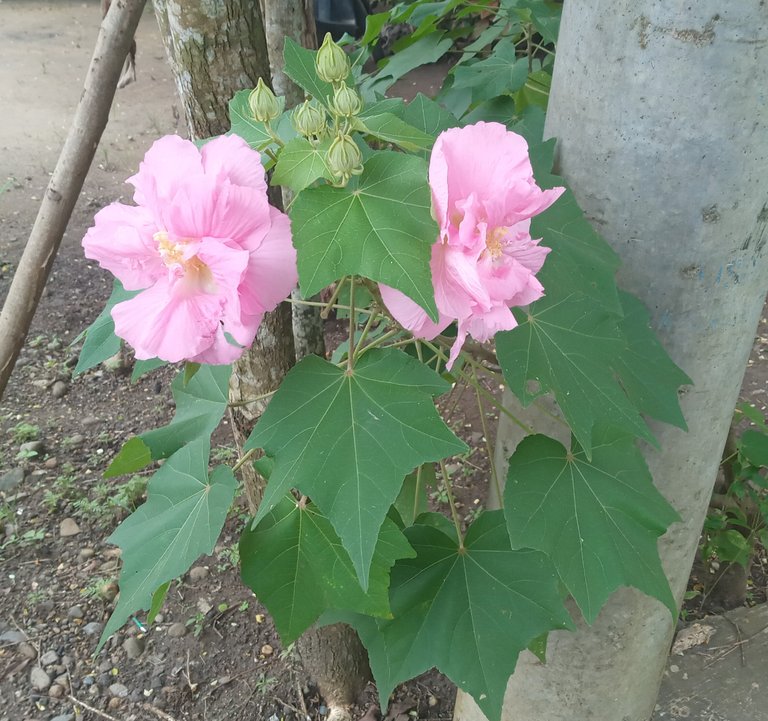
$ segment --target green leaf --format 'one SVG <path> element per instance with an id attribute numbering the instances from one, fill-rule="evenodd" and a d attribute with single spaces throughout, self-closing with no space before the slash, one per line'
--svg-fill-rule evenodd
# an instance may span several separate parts
<path id="1" fill-rule="evenodd" d="M 162 608 L 170 586 L 171 581 L 167 581 L 157 588 L 152 597 L 149 611 L 147 617 L 147 623 L 152 626 L 157 616 Z"/>
<path id="2" fill-rule="evenodd" d="M 381 32 L 389 17 L 389 12 L 380 12 L 382 13 L 371 14 L 366 16 L 366 27 L 365 32 L 360 42 L 364 46 L 378 41 Z"/>
<path id="3" fill-rule="evenodd" d="M 624 349 L 624 341 L 617 325 L 617 318 L 585 295 L 575 293 L 560 301 L 553 301 L 549 295 L 531 305 L 527 315 L 519 310 L 514 311 L 520 323 L 516 329 L 496 334 L 496 347 L 498 358 L 509 387 L 525 406 L 544 393 L 552 391 L 575 436 L 589 456 L 592 446 L 591 437 L 593 425 L 598 421 L 604 421 L 655 444 L 655 439 L 639 412 L 619 384 L 612 369 Z M 539 388 L 528 387 L 533 381 Z"/>
<path id="4" fill-rule="evenodd" d="M 271 181 L 271 185 L 282 185 L 288 187 L 295 193 L 299 193 L 320 178 L 332 181 L 333 175 L 325 160 L 331 141 L 327 140 L 321 142 L 316 145 L 304 138 L 295 138 L 287 143 L 280 152 Z"/>
<path id="5" fill-rule="evenodd" d="M 116 278 L 114 281 L 112 293 L 104 309 L 85 332 L 85 340 L 76 365 L 73 375 L 77 375 L 96 366 L 113 356 L 120 351 L 121 342 L 114 332 L 114 322 L 111 316 L 111 311 L 114 306 L 135 296 L 139 291 L 126 291 Z"/>
<path id="6" fill-rule="evenodd" d="M 372 350 L 361 357 L 352 374 L 316 356 L 305 357 L 288 374 L 243 448 L 261 447 L 276 462 L 255 520 L 262 520 L 293 486 L 311 498 L 330 520 L 352 560 L 364 590 L 368 584 L 368 573 L 381 525 L 402 484 L 404 476 L 417 465 L 462 452 L 467 448 L 448 428 L 435 410 L 431 396 L 443 393 L 450 387 L 438 375 L 397 349 Z"/>
<path id="7" fill-rule="evenodd" d="M 533 640 L 527 647 L 530 652 L 533 653 L 542 664 L 546 664 L 546 653 L 548 637 L 548 633 L 544 633 Z"/>
<path id="8" fill-rule="evenodd" d="M 679 387 L 693 382 L 670 359 L 649 324 L 649 313 L 639 299 L 628 293 L 620 292 L 620 300 L 625 315 L 618 325 L 625 339 L 624 347 L 613 366 L 628 397 L 642 413 L 687 430 L 680 406 L 677 392 Z"/>
<path id="9" fill-rule="evenodd" d="M 764 432 L 748 429 L 743 432 L 739 442 L 739 446 L 742 456 L 752 465 L 756 467 L 768 467 L 768 435 Z"/>
<path id="10" fill-rule="evenodd" d="M 317 75 L 315 67 L 316 50 L 309 50 L 302 47 L 286 35 L 284 49 L 285 73 L 308 94 L 324 104 L 328 104 L 328 98 L 333 98 L 333 87 L 320 79 Z"/>
<path id="11" fill-rule="evenodd" d="M 400 290 L 426 310 L 432 319 L 437 320 L 430 266 L 431 248 L 438 235 L 437 226 L 431 215 L 431 200 L 427 177 L 427 164 L 422 158 L 382 150 L 372 154 L 365 164 L 363 174 L 343 189 L 326 186 L 307 189 L 297 197 L 291 210 L 294 245 L 297 249 L 299 277 L 303 294 L 308 297 L 345 275 L 362 275 Z"/>
<path id="12" fill-rule="evenodd" d="M 145 432 L 129 440 L 103 473 L 106 478 L 137 471 L 146 466 L 150 461 L 168 457 L 188 443 L 201 438 L 208 439 L 223 417 L 228 403 L 228 388 L 231 366 L 213 366 L 205 365 L 185 384 L 185 370 L 180 371 L 174 380 L 171 387 L 176 406 L 176 412 L 170 425 Z"/>
<path id="13" fill-rule="evenodd" d="M 363 591 L 357 579 L 353 565 L 328 519 L 323 516 L 314 504 L 303 505 L 289 496 L 278 503 L 253 530 L 246 529 L 241 536 L 240 553 L 243 583 L 252 589 L 268 609 L 284 644 L 292 643 L 328 609 L 342 609 L 378 617 L 391 617 L 388 594 L 390 569 L 397 559 L 415 555 L 407 541 L 393 521 L 384 519 L 373 556 L 368 591 Z"/>
<path id="14" fill-rule="evenodd" d="M 234 496 L 237 483 L 230 468 L 221 465 L 208 477 L 209 440 L 199 439 L 176 452 L 151 478 L 148 488 L 148 500 L 124 521 L 107 540 L 121 548 L 123 564 L 119 582 L 120 593 L 118 602 L 104 629 L 97 651 L 112 634 L 118 630 L 128 616 L 140 610 L 150 608 L 157 588 L 186 572 L 200 555 L 212 553 Z"/>
<path id="15" fill-rule="evenodd" d="M 497 44 L 491 56 L 486 59 L 471 64 L 463 64 L 457 67 L 454 72 L 455 77 L 453 85 L 454 89 L 471 88 L 473 92 L 473 101 L 477 102 L 490 99 L 501 95 L 514 93 L 525 85 L 528 75 L 528 57 L 517 58 L 513 41 L 502 41 Z"/>
<path id="16" fill-rule="evenodd" d="M 570 452 L 557 441 L 540 434 L 525 438 L 510 459 L 508 477 L 504 493 L 504 510 L 512 547 L 539 549 L 550 555 L 563 582 L 579 606 L 587 622 L 592 623 L 608 597 L 620 586 L 632 586 L 662 601 L 676 618 L 677 609 L 658 555 L 657 540 L 679 517 L 655 487 L 642 455 L 631 436 L 607 428 L 595 430 L 592 460 L 588 460 L 584 450 L 575 445 Z"/>
<path id="17" fill-rule="evenodd" d="M 514 670 L 519 653 L 544 633 L 554 629 L 572 628 L 573 624 L 563 605 L 558 589 L 557 576 L 548 557 L 535 550 L 511 550 L 501 511 L 484 512 L 468 529 L 463 549 L 459 549 L 455 535 L 446 534 L 432 525 L 419 524 L 407 529 L 406 536 L 417 554 L 415 558 L 398 562 L 392 570 L 390 595 L 394 620 L 383 622 L 352 615 L 344 619 L 356 627 L 369 654 L 370 663 L 383 707 L 395 685 L 435 666 L 471 696 L 490 719 L 499 719 L 507 681 Z"/>
<path id="18" fill-rule="evenodd" d="M 394 507 L 398 512 L 405 526 L 413 525 L 418 517 L 428 511 L 428 501 L 426 491 L 426 486 L 432 486 L 436 484 L 434 464 L 422 464 L 414 471 L 406 476 L 399 494 L 394 503 Z"/>
<path id="19" fill-rule="evenodd" d="M 406 48 L 394 54 L 383 67 L 371 79 L 369 86 L 376 93 L 383 94 L 397 80 L 412 70 L 422 65 L 437 62 L 453 45 L 452 38 L 444 36 L 444 33 L 432 33 L 421 38 Z"/>
<path id="20" fill-rule="evenodd" d="M 381 140 L 393 143 L 404 149 L 414 151 L 430 148 L 434 142 L 434 137 L 430 136 L 390 113 L 383 113 L 378 115 L 369 115 L 363 119 L 357 118 L 354 125 L 355 129 L 365 134 L 369 134 Z"/>
<path id="21" fill-rule="evenodd" d="M 142 377 L 152 371 L 163 366 L 167 365 L 167 361 L 155 358 L 156 359 L 142 360 L 135 360 L 130 382 L 134 383 Z"/>
<path id="22" fill-rule="evenodd" d="M 458 126 L 459 122 L 453 115 L 440 105 L 419 92 L 414 99 L 406 105 L 403 115 L 403 120 L 407 123 L 434 138 L 441 132 L 450 128 Z"/>

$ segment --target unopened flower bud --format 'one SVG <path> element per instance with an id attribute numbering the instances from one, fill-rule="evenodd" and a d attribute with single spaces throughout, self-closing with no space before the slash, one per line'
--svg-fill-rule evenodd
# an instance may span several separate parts
<path id="1" fill-rule="evenodd" d="M 251 91 L 248 100 L 250 109 L 252 114 L 255 119 L 261 122 L 268 122 L 277 118 L 280 114 L 280 106 L 276 97 L 272 91 L 264 82 L 262 78 L 259 78 L 256 88 Z"/>
<path id="2" fill-rule="evenodd" d="M 348 75 L 350 70 L 349 61 L 347 55 L 343 49 L 333 41 L 330 33 L 326 33 L 324 40 L 318 51 L 316 58 L 316 71 L 318 76 L 327 83 L 336 83 L 344 81 Z"/>
<path id="3" fill-rule="evenodd" d="M 336 179 L 342 183 L 346 183 L 352 175 L 359 175 L 363 171 L 362 156 L 359 148 L 352 138 L 346 134 L 341 134 L 336 137 L 329 148 L 326 160 L 329 168 Z"/>
<path id="4" fill-rule="evenodd" d="M 293 112 L 292 119 L 294 127 L 298 133 L 307 138 L 321 135 L 324 131 L 326 127 L 326 117 L 325 112 L 318 107 L 307 100 L 302 105 L 297 107 Z"/>
<path id="5" fill-rule="evenodd" d="M 346 117 L 351 117 L 359 114 L 362 108 L 362 100 L 356 91 L 345 84 L 335 87 L 333 102 L 333 107 L 339 115 Z"/>

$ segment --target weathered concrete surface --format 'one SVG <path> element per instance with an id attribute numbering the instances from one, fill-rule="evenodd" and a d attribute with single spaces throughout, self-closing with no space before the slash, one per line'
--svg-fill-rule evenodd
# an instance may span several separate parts
<path id="1" fill-rule="evenodd" d="M 768 721 L 768 603 L 750 609 L 740 608 L 721 616 L 711 616 L 700 621 L 699 636 L 706 636 L 712 629 L 712 635 L 707 643 L 694 646 L 680 653 L 674 653 L 682 637 L 679 633 L 667 663 L 660 695 L 652 721 L 672 721 L 678 719 L 689 719 L 693 721 Z"/>

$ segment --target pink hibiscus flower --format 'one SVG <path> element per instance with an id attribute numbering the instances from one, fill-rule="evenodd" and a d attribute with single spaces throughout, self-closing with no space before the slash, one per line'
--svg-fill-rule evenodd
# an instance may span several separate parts
<path id="1" fill-rule="evenodd" d="M 421 307 L 397 290 L 381 285 L 382 297 L 388 309 L 397 321 L 416 336 L 431 340 L 455 320 L 458 326 L 457 336 L 450 353 L 449 368 L 453 365 L 468 334 L 480 342 L 488 341 L 497 331 L 513 329 L 517 324 L 509 306 L 526 305 L 541 297 L 544 291 L 536 277 L 550 249 L 539 245 L 540 240 L 530 237 L 530 219 L 550 206 L 565 190 L 561 187 L 542 191 L 534 182 L 526 140 L 497 123 L 479 122 L 473 125 L 444 131 L 436 140 L 430 160 L 429 173 L 434 215 L 440 228 L 439 236 L 432 248 L 431 268 L 439 319 L 434 323 Z"/>
<path id="2" fill-rule="evenodd" d="M 285 299 L 297 282 L 296 256 L 292 243 L 288 216 L 268 205 L 265 176 L 259 154 L 235 135 L 218 137 L 199 149 L 191 142 L 172 135 L 161 138 L 148 151 L 137 174 L 127 180 L 134 186 L 136 207 L 115 203 L 101 210 L 83 240 L 85 255 L 113 273 L 127 290 L 142 290 L 136 297 L 116 305 L 112 311 L 116 334 L 132 344 L 138 359 L 160 358 L 172 362 L 183 360 L 224 365 L 237 359 L 252 342 L 264 314 Z"/>

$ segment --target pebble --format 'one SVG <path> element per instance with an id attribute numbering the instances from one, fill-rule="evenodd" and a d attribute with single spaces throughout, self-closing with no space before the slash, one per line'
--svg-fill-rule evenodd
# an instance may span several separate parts
<path id="1" fill-rule="evenodd" d="M 67 713 L 69 714 L 64 714 L 58 715 L 50 719 L 50 721 L 74 721 L 76 715 Z"/>
<path id="2" fill-rule="evenodd" d="M 68 385 L 64 381 L 58 380 L 52 385 L 51 392 L 54 398 L 60 398 L 67 394 L 68 390 Z"/>
<path id="3" fill-rule="evenodd" d="M 48 693 L 49 697 L 54 698 L 62 698 L 66 689 L 56 683 L 49 688 Z"/>
<path id="4" fill-rule="evenodd" d="M 105 600 L 109 602 L 113 601 L 117 595 L 119 591 L 118 585 L 114 581 L 110 581 L 100 586 L 99 591 L 99 595 Z"/>
<path id="5" fill-rule="evenodd" d="M 44 463 L 45 468 L 52 469 L 57 467 L 58 463 L 58 459 L 55 457 L 49 457 Z"/>
<path id="6" fill-rule="evenodd" d="M 438 700 L 435 696 L 431 695 L 430 695 L 428 699 L 428 703 L 429 707 L 434 707 L 438 704 Z"/>
<path id="7" fill-rule="evenodd" d="M 269 656 L 273 654 L 274 650 L 272 646 L 268 644 L 266 644 L 261 647 L 261 654 L 265 656 Z"/>
<path id="8" fill-rule="evenodd" d="M 30 674 L 30 682 L 33 688 L 38 691 L 45 691 L 51 684 L 51 677 L 40 667 L 35 665 Z"/>
<path id="9" fill-rule="evenodd" d="M 20 643 L 17 649 L 20 654 L 24 657 L 30 659 L 34 659 L 37 655 L 37 651 L 30 643 L 24 642 Z"/>
<path id="10" fill-rule="evenodd" d="M 69 608 L 67 615 L 68 618 L 73 620 L 77 619 L 81 619 L 84 617 L 84 613 L 83 609 L 79 606 L 74 606 Z"/>
<path id="11" fill-rule="evenodd" d="M 122 699 L 118 697 L 114 697 L 109 700 L 108 705 L 108 709 L 113 711 L 119 708 L 122 703 Z"/>
<path id="12" fill-rule="evenodd" d="M 21 631 L 15 630 L 9 630 L 0 635 L 0 642 L 15 643 L 20 643 L 26 641 L 27 637 L 25 633 Z"/>
<path id="13" fill-rule="evenodd" d="M 183 623 L 177 622 L 168 627 L 167 635 L 172 638 L 180 638 L 186 635 L 187 631 L 186 627 Z"/>
<path id="14" fill-rule="evenodd" d="M 145 651 L 145 641 L 142 639 L 134 637 L 129 637 L 123 644 L 123 648 L 126 654 L 129 659 L 136 659 Z"/>
<path id="15" fill-rule="evenodd" d="M 19 452 L 23 454 L 31 454 L 33 453 L 39 455 L 43 453 L 45 449 L 45 443 L 41 440 L 33 440 L 21 444 L 19 448 Z"/>
<path id="16" fill-rule="evenodd" d="M 128 696 L 129 692 L 128 688 L 124 685 L 119 683 L 114 683 L 109 686 L 109 692 L 111 696 L 119 698 L 124 698 Z"/>
<path id="17" fill-rule="evenodd" d="M 59 656 L 54 650 L 49 650 L 42 655 L 40 659 L 41 666 L 45 666 L 54 665 L 59 662 Z"/>
<path id="18" fill-rule="evenodd" d="M 87 427 L 99 425 L 101 422 L 97 417 L 93 416 L 87 416 L 80 421 L 84 427 Z"/>
<path id="19" fill-rule="evenodd" d="M 68 445 L 71 447 L 78 447 L 83 445 L 85 441 L 85 437 L 81 434 L 75 434 L 67 438 L 66 443 Z"/>
<path id="20" fill-rule="evenodd" d="M 78 558 L 81 562 L 92 558 L 95 554 L 95 550 L 91 548 L 81 548 L 78 554 Z"/>
<path id="21" fill-rule="evenodd" d="M 24 469 L 19 467 L 11 470 L 4 474 L 0 475 L 0 491 L 8 491 L 19 485 L 24 480 L 25 474 Z"/>
<path id="22" fill-rule="evenodd" d="M 191 569 L 189 573 L 189 580 L 195 583 L 205 580 L 209 574 L 209 568 L 202 566 L 198 566 Z"/>
<path id="23" fill-rule="evenodd" d="M 79 534 L 81 530 L 79 526 L 74 519 L 70 518 L 65 518 L 61 523 L 59 529 L 59 533 L 61 537 L 68 537 Z"/>
<path id="24" fill-rule="evenodd" d="M 83 627 L 84 634 L 91 636 L 96 635 L 101 633 L 103 629 L 103 625 L 98 622 L 90 622 Z"/>

